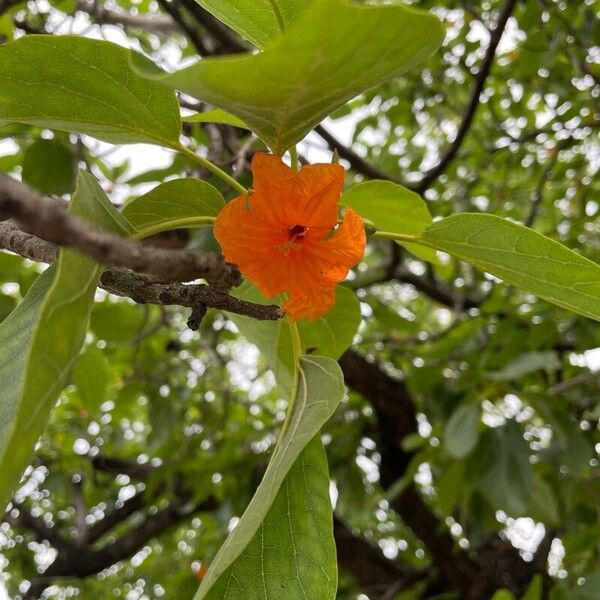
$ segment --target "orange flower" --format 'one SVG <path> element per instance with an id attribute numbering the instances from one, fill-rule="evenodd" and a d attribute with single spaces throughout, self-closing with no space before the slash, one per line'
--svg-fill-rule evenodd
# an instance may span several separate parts
<path id="1" fill-rule="evenodd" d="M 253 189 L 248 196 L 240 196 L 227 204 L 216 219 L 215 235 L 221 246 L 226 260 L 237 265 L 242 273 L 254 282 L 264 295 L 272 297 L 285 292 L 289 295 L 283 307 L 294 320 L 305 318 L 314 319 L 327 311 L 334 303 L 336 285 L 345 278 L 350 268 L 360 261 L 365 249 L 366 239 L 362 218 L 355 212 L 347 207 L 343 222 L 336 228 L 338 220 L 338 204 L 344 181 L 344 169 L 340 165 L 324 164 L 305 166 L 298 172 L 285 165 L 278 156 L 258 152 L 252 160 Z"/>

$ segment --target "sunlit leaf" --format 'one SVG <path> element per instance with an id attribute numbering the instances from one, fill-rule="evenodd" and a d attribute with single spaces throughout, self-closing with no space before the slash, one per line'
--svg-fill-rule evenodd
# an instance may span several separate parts
<path id="1" fill-rule="evenodd" d="M 337 360 L 350 345 L 359 326 L 361 317 L 359 301 L 352 291 L 339 285 L 336 290 L 336 299 L 334 307 L 314 321 L 304 319 L 298 322 L 300 337 L 307 352 L 329 357 Z M 250 318 L 232 314 L 228 317 L 234 322 L 246 339 L 257 346 L 273 373 L 280 388 L 285 391 L 289 390 L 292 378 L 292 344 L 288 326 L 285 320 L 273 321 L 257 321 Z M 268 304 L 269 300 L 265 299 L 251 282 L 245 281 L 241 286 L 233 291 L 234 295 L 246 300 L 263 304 Z"/>
<path id="2" fill-rule="evenodd" d="M 76 36 L 35 35 L 23 37 L 0 47 L 0 124 L 19 122 L 55 129 L 87 134 L 103 140 L 115 143 L 148 142 L 176 148 L 179 142 L 180 128 L 179 106 L 174 93 L 162 85 L 144 78 L 135 73 L 130 63 L 130 51 L 113 43 Z"/>
<path id="3" fill-rule="evenodd" d="M 428 57 L 441 43 L 443 32 L 439 21 L 435 16 L 399 5 L 372 6 L 349 3 L 345 0 L 312 0 L 309 7 L 289 25 L 284 34 L 268 45 L 262 53 L 215 59 L 204 59 L 186 69 L 176 72 L 161 79 L 166 84 L 230 112 L 243 120 L 276 152 L 281 153 L 300 140 L 317 124 L 334 110 L 366 89 L 399 75 Z"/>
<path id="4" fill-rule="evenodd" d="M 239 598 L 255 599 L 273 597 L 284 597 L 288 600 L 303 600 L 307 598 L 317 598 L 321 600 L 332 600 L 336 597 L 337 585 L 337 567 L 331 502 L 329 498 L 329 483 L 327 458 L 321 442 L 318 436 L 311 441 L 297 459 L 282 483 L 280 489 L 263 521 L 245 550 L 221 576 L 208 593 L 196 597 L 211 600 L 235 600 Z"/>
<path id="5" fill-rule="evenodd" d="M 309 4 L 309 0 L 197 0 L 201 5 L 245 38 L 260 48 L 271 39 L 277 37 L 293 18 L 297 16 Z"/>
<path id="6" fill-rule="evenodd" d="M 600 321 L 600 266 L 541 234 L 523 226 L 493 215 L 462 213 L 438 221 L 426 229 L 422 236 L 422 241 L 431 247 L 449 253 L 470 263 L 509 283 L 535 294 L 561 307 Z"/>
<path id="7" fill-rule="evenodd" d="M 419 195 L 398 184 L 386 181 L 373 180 L 356 185 L 342 195 L 340 203 L 353 209 L 375 226 L 377 230 L 399 234 L 416 236 L 421 234 L 431 223 L 432 219 L 426 204 Z M 404 246 L 417 256 L 431 262 L 436 262 L 436 253 L 431 249 L 408 242 L 400 241 L 399 243 Z"/>

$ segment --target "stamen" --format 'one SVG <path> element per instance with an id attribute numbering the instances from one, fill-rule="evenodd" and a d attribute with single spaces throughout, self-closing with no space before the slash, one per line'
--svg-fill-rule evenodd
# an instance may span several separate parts
<path id="1" fill-rule="evenodd" d="M 307 227 L 300 225 L 297 224 L 290 228 L 289 229 L 289 234 L 291 239 L 293 240 L 297 238 L 301 238 L 305 236 L 307 232 Z"/>

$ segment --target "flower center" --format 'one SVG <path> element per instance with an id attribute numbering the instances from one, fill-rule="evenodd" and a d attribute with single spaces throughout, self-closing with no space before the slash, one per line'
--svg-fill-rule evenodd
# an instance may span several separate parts
<path id="1" fill-rule="evenodd" d="M 301 243 L 308 231 L 308 227 L 296 224 L 289 228 L 288 231 L 289 240 L 276 246 L 277 250 L 281 251 L 288 258 L 291 250 L 299 251 L 302 247 Z"/>
<path id="2" fill-rule="evenodd" d="M 294 241 L 297 239 L 302 239 L 306 234 L 308 228 L 302 225 L 297 225 L 297 224 L 289 228 L 289 232 L 290 240 Z"/>

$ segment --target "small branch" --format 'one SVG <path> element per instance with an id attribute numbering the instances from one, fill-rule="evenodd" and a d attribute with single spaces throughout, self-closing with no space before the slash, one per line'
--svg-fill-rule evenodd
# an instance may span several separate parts
<path id="1" fill-rule="evenodd" d="M 124 11 L 111 10 L 94 0 L 77 0 L 76 10 L 87 13 L 97 22 L 101 24 L 110 24 L 119 25 L 141 29 L 155 33 L 172 33 L 178 30 L 177 25 L 171 17 L 163 15 L 151 16 L 134 15 Z"/>
<path id="2" fill-rule="evenodd" d="M 489 45 L 479 70 L 475 84 L 468 104 L 463 116 L 457 135 L 446 151 L 437 165 L 425 174 L 421 180 L 416 186 L 415 190 L 420 194 L 426 191 L 435 180 L 442 174 L 458 152 L 471 126 L 480 101 L 480 97 L 491 70 L 497 48 L 506 26 L 516 4 L 518 0 L 506 0 L 497 22 L 496 26 L 491 35 Z"/>
<path id="3" fill-rule="evenodd" d="M 278 320 L 284 316 L 283 310 L 275 305 L 264 305 L 256 304 L 235 298 L 206 285 L 183 285 L 179 283 L 163 284 L 151 278 L 140 275 L 134 276 L 124 272 L 112 270 L 105 272 L 101 278 L 101 287 L 112 293 L 131 298 L 137 303 L 146 304 L 178 305 L 197 309 L 201 305 L 211 308 L 216 308 L 260 320 Z"/>
<path id="4" fill-rule="evenodd" d="M 537 218 L 541 204 L 543 200 L 543 192 L 550 173 L 557 161 L 559 152 L 557 148 L 545 167 L 533 193 L 532 200 L 532 204 L 529 212 L 523 224 L 528 227 L 532 227 Z"/>
<path id="5" fill-rule="evenodd" d="M 240 283 L 240 272 L 232 265 L 225 263 L 221 256 L 197 250 L 169 250 L 152 248 L 137 241 L 127 239 L 95 228 L 83 219 L 70 216 L 59 203 L 42 196 L 33 190 L 5 175 L 0 173 L 0 218 L 14 218 L 29 232 L 47 241 L 63 246 L 74 248 L 89 256 L 102 265 L 125 268 L 151 275 L 163 281 L 186 281 L 201 278 L 224 287 L 231 287 Z"/>

